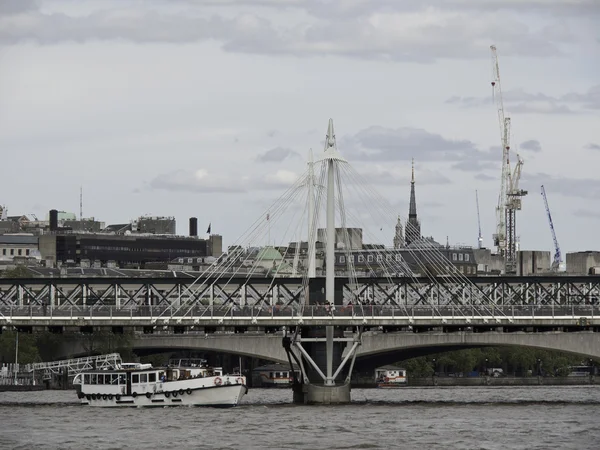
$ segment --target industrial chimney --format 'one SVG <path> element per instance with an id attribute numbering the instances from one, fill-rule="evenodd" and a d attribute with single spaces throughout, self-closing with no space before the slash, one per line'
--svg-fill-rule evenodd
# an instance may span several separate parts
<path id="1" fill-rule="evenodd" d="M 53 209 L 49 211 L 49 221 L 50 231 L 52 232 L 57 231 L 58 227 L 58 211 L 54 209 Z"/>
<path id="2" fill-rule="evenodd" d="M 192 237 L 197 237 L 198 235 L 198 221 L 196 217 L 191 217 L 189 220 L 189 236 Z"/>

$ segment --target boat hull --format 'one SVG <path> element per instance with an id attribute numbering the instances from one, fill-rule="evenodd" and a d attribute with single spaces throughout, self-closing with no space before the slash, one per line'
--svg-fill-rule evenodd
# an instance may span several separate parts
<path id="1" fill-rule="evenodd" d="M 226 385 L 206 387 L 190 390 L 189 393 L 185 391 L 181 394 L 164 392 L 147 395 L 146 394 L 130 395 L 120 395 L 118 399 L 116 395 L 87 395 L 81 400 L 81 404 L 98 407 L 154 407 L 177 406 L 196 406 L 229 407 L 237 406 L 243 396 L 247 393 L 247 385 L 239 384 L 233 385 Z"/>

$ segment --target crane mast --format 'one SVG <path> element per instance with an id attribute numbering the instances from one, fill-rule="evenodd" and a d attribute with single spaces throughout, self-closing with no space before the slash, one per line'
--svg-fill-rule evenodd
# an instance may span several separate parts
<path id="1" fill-rule="evenodd" d="M 494 234 L 494 245 L 498 248 L 498 253 L 504 256 L 506 274 L 515 274 L 517 267 L 517 234 L 516 211 L 521 210 L 522 197 L 527 195 L 527 191 L 521 190 L 519 186 L 523 162 L 518 155 L 514 172 L 511 173 L 510 156 L 510 143 L 511 121 L 510 117 L 505 116 L 500 79 L 499 65 L 496 46 L 491 45 L 493 77 L 492 85 L 497 111 L 500 130 L 502 153 L 502 167 L 500 192 L 498 197 L 496 234 Z"/>
<path id="2" fill-rule="evenodd" d="M 498 116 L 502 153 L 502 164 L 501 183 L 496 210 L 496 232 L 493 236 L 494 247 L 496 246 L 499 254 L 505 255 L 506 249 L 506 221 L 505 217 L 506 195 L 507 182 L 510 177 L 510 165 L 509 154 L 510 144 L 509 140 L 510 136 L 510 117 L 505 117 L 500 79 L 499 65 L 496 48 L 493 44 L 490 48 L 492 55 L 492 92 L 496 107 Z"/>
<path id="3" fill-rule="evenodd" d="M 551 215 L 544 186 L 542 184 L 541 189 L 541 194 L 543 198 L 550 227 L 555 249 L 555 253 L 553 258 L 552 269 L 554 271 L 558 271 L 562 261 L 561 251 L 558 243 Z"/>
<path id="4" fill-rule="evenodd" d="M 478 197 L 478 192 L 476 189 L 476 205 L 477 209 L 478 229 L 479 232 L 478 237 L 478 247 L 479 249 L 483 248 L 483 240 L 481 228 L 480 213 Z"/>

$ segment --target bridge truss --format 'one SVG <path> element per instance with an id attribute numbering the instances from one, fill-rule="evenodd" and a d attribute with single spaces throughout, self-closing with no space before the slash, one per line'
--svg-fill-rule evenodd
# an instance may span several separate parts
<path id="1" fill-rule="evenodd" d="M 150 279 L 126 278 L 0 279 L 0 314 L 8 308 L 36 307 L 54 310 L 64 310 L 80 307 L 110 307 L 115 310 L 135 310 L 146 307 L 170 308 L 180 313 L 182 309 L 209 306 L 226 311 L 247 307 L 299 307 L 305 303 L 306 289 L 316 293 L 325 282 L 322 278 L 312 279 L 309 287 L 301 278 L 273 278 L 259 277 L 245 278 L 202 280 L 175 278 L 156 278 Z M 467 281 L 446 280 L 442 277 L 435 280 L 414 278 L 360 278 L 351 283 L 345 279 L 336 279 L 336 305 L 373 305 L 394 307 L 431 306 L 487 306 L 538 305 L 542 306 L 595 305 L 600 302 L 600 277 L 582 276 L 548 277 L 469 277 Z M 316 297 L 311 293 L 311 303 Z"/>

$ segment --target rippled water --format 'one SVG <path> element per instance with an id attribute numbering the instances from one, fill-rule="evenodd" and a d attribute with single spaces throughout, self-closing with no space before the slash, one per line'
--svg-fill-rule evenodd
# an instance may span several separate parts
<path id="1" fill-rule="evenodd" d="M 300 406 L 291 404 L 291 390 L 252 389 L 239 407 L 228 409 L 197 408 L 115 409 L 93 408 L 79 405 L 73 391 L 49 391 L 16 393 L 0 393 L 0 449 L 23 449 L 151 449 L 180 447 L 206 449 L 390 449 L 394 448 L 447 449 L 600 449 L 600 386 L 562 387 L 540 387 L 513 387 L 366 389 L 353 389 L 353 404 L 341 406 Z"/>

